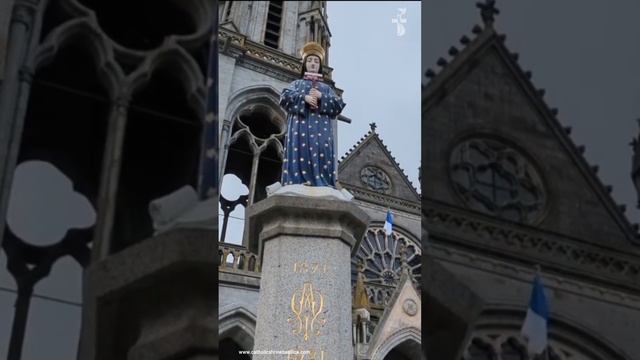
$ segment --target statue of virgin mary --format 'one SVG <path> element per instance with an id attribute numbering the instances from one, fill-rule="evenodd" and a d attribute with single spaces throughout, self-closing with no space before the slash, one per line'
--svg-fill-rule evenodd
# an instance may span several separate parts
<path id="1" fill-rule="evenodd" d="M 287 113 L 287 128 L 285 154 L 283 162 L 282 185 L 302 184 L 312 186 L 327 186 L 335 188 L 336 182 L 336 175 L 334 145 L 335 138 L 332 123 L 346 105 L 330 85 L 323 81 L 323 66 L 325 51 L 319 43 L 309 42 L 302 49 L 302 65 L 301 78 L 294 81 L 281 93 L 280 105 Z"/>

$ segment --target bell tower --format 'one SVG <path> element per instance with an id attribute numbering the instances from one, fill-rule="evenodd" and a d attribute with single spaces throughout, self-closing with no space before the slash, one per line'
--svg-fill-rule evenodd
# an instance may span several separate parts
<path id="1" fill-rule="evenodd" d="M 307 41 L 314 41 L 320 43 L 326 50 L 330 45 L 330 33 L 327 20 L 326 1 L 298 1 L 294 2 L 272 1 L 238 2 L 224 1 L 220 3 L 219 20 L 222 27 L 236 30 L 240 34 L 244 35 L 246 39 L 258 44 L 262 44 L 291 56 L 298 57 L 298 51 Z"/>

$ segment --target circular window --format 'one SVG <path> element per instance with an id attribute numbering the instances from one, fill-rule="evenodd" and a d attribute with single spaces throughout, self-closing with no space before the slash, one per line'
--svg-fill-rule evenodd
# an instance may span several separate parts
<path id="1" fill-rule="evenodd" d="M 386 193 L 390 192 L 391 186 L 391 181 L 388 175 L 381 169 L 377 167 L 373 166 L 367 166 L 361 169 L 360 176 L 362 183 L 370 189 L 377 192 Z"/>
<path id="2" fill-rule="evenodd" d="M 404 255 L 410 271 L 417 283 L 419 284 L 421 277 L 421 249 L 418 244 L 411 240 L 394 231 L 391 235 L 386 235 L 383 228 L 373 227 L 368 229 L 356 254 L 351 260 L 352 280 L 354 283 L 357 272 L 357 267 L 361 262 L 364 266 L 364 277 L 367 284 L 375 284 L 384 286 L 395 287 L 400 279 L 402 268 L 402 248 L 404 247 Z"/>
<path id="3" fill-rule="evenodd" d="M 453 186 L 466 204 L 470 208 L 503 218 L 520 222 L 531 223 L 537 220 L 542 216 L 546 199 L 546 193 L 540 176 L 532 164 L 525 156 L 515 149 L 498 140 L 484 138 L 480 139 L 474 138 L 462 142 L 453 149 L 450 159 L 450 169 Z"/>

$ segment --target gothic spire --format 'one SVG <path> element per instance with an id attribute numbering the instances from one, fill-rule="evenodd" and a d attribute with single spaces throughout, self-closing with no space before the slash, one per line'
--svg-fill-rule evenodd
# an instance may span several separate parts
<path id="1" fill-rule="evenodd" d="M 496 0 L 486 0 L 483 2 L 479 2 L 475 4 L 481 11 L 481 16 L 485 26 L 492 26 L 494 21 L 494 15 L 497 15 L 501 12 L 495 6 Z"/>

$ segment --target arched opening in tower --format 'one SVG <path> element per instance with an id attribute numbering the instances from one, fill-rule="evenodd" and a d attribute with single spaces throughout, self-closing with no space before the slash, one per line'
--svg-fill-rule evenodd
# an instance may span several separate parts
<path id="1" fill-rule="evenodd" d="M 173 192 L 186 185 L 190 185 L 197 189 L 197 176 L 199 165 L 202 123 L 198 113 L 188 101 L 189 91 L 180 76 L 181 72 L 169 63 L 155 70 L 149 81 L 134 95 L 129 109 L 122 155 L 122 165 L 119 179 L 115 220 L 112 235 L 112 253 L 153 235 L 153 225 L 148 209 L 149 203 L 153 200 Z"/>
<path id="2" fill-rule="evenodd" d="M 267 106 L 259 104 L 257 105 L 251 106 L 241 112 L 239 117 L 241 124 L 236 121 L 235 128 L 237 129 L 245 125 L 247 126 L 253 136 L 260 139 L 266 139 L 274 134 L 280 134 L 283 129 L 280 121 L 275 113 Z"/>
<path id="3" fill-rule="evenodd" d="M 108 95 L 98 78 L 94 60 L 87 50 L 86 42 L 91 40 L 78 37 L 60 49 L 52 62 L 38 69 L 35 73 L 25 119 L 17 162 L 16 175 L 27 166 L 31 174 L 43 174 L 43 178 L 33 179 L 30 183 L 35 187 L 31 190 L 21 188 L 21 192 L 28 192 L 45 194 L 55 192 L 58 197 L 61 191 L 69 196 L 69 201 L 60 198 L 55 204 L 47 203 L 52 219 L 58 218 L 52 212 L 78 212 L 79 217 L 93 216 L 97 203 L 110 104 Z M 88 243 L 91 239 L 93 230 L 90 222 L 83 225 L 87 229 L 82 233 Z M 89 203 L 75 208 L 70 208 L 74 196 L 82 198 Z M 60 183 L 57 178 L 66 178 L 72 183 L 63 189 L 55 187 Z M 41 201 L 13 193 L 12 199 L 23 198 L 27 201 Z M 23 205 L 11 202 L 14 209 Z M 33 226 L 44 227 L 48 225 L 40 223 Z"/>
<path id="4" fill-rule="evenodd" d="M 248 198 L 249 190 L 236 175 L 229 173 L 223 177 L 223 185 L 220 192 L 220 199 L 218 212 L 219 226 L 219 241 L 238 245 L 242 245 L 243 225 L 244 227 L 246 199 Z"/>
<path id="5" fill-rule="evenodd" d="M 282 144 L 285 128 L 282 117 L 271 106 L 261 103 L 249 105 L 240 111 L 233 124 L 221 189 L 221 210 L 226 206 L 244 207 L 267 198 L 266 187 L 280 180 L 282 168 L 283 151 Z M 234 228 L 221 226 L 220 239 L 228 243 L 230 239 L 244 239 L 244 234 L 229 233 L 243 228 L 242 224 L 237 224 Z M 224 194 L 231 193 L 239 193 L 241 184 L 248 188 L 247 198 L 240 198 L 240 195 L 229 198 Z M 255 249 L 250 243 L 249 247 L 250 251 L 257 251 L 257 245 Z M 229 217 L 227 223 L 231 223 L 233 219 Z M 235 174 L 235 178 L 228 177 Z M 221 222 L 224 226 L 224 217 Z"/>
<path id="6" fill-rule="evenodd" d="M 114 41 L 128 48 L 143 50 L 153 49 L 161 45 L 165 38 L 170 35 L 186 35 L 194 33 L 198 25 L 193 15 L 187 9 L 191 8 L 185 4 L 191 1 L 161 0 L 140 0 L 136 1 L 118 0 L 103 1 L 99 0 L 78 0 L 81 4 L 94 11 L 100 26 Z"/>
<path id="7" fill-rule="evenodd" d="M 48 62 L 39 64 L 31 82 L 30 92 L 20 134 L 19 145 L 6 220 L 8 225 L 1 243 L 7 258 L 7 268 L 16 281 L 18 295 L 15 302 L 11 348 L 16 349 L 23 347 L 25 337 L 36 347 L 42 345 L 36 340 L 28 337 L 32 322 L 42 320 L 35 303 L 31 303 L 32 291 L 36 285 L 41 290 L 41 280 L 46 277 L 54 278 L 62 273 L 72 282 L 79 269 L 88 265 L 90 257 L 90 244 L 93 236 L 107 126 L 107 121 L 110 105 L 108 93 L 99 78 L 95 60 L 90 49 L 93 44 L 91 39 L 79 33 L 63 42 Z M 75 263 L 72 271 L 60 271 L 61 259 L 68 255 L 72 257 Z"/>
<path id="8" fill-rule="evenodd" d="M 229 174 L 235 175 L 243 185 L 249 188 L 251 179 L 251 168 L 253 156 L 253 151 L 251 147 L 250 140 L 251 139 L 250 135 L 241 135 L 231 143 L 229 147 L 229 152 L 226 169 L 223 179 L 222 188 L 224 189 L 226 185 L 224 179 Z M 227 199 L 231 201 L 235 199 Z"/>
<path id="9" fill-rule="evenodd" d="M 260 154 L 258 165 L 258 175 L 256 183 L 256 189 L 254 197 L 254 202 L 260 201 L 266 198 L 267 194 L 266 191 L 266 187 L 276 182 L 280 181 L 282 171 L 283 155 L 281 151 L 282 147 L 279 147 L 277 142 L 271 140 Z"/>

